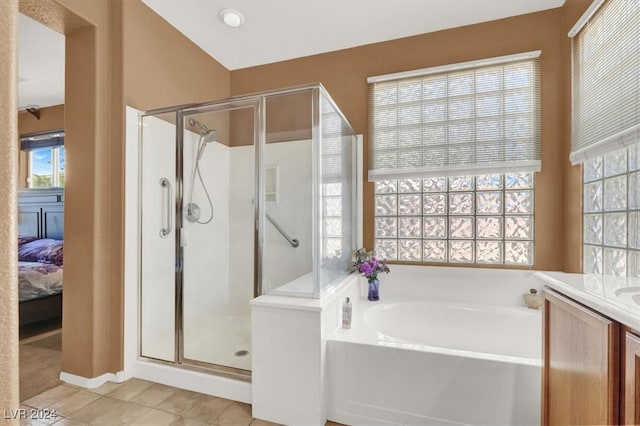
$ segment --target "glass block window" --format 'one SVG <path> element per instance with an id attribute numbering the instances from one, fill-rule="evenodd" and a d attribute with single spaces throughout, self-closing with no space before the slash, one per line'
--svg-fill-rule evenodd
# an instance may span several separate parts
<path id="1" fill-rule="evenodd" d="M 339 258 L 343 252 L 342 241 L 342 234 L 343 216 L 342 212 L 343 198 L 342 183 L 327 183 L 322 185 L 323 189 L 323 213 L 322 217 L 323 235 L 323 252 L 326 258 Z"/>
<path id="2" fill-rule="evenodd" d="M 583 167 L 583 270 L 586 273 L 640 277 L 640 144 L 635 144 L 586 161 Z"/>
<path id="3" fill-rule="evenodd" d="M 461 263 L 534 265 L 534 173 L 500 174 L 412 179 L 375 182 L 375 250 L 378 257 L 390 260 L 437 263 Z"/>
<path id="4" fill-rule="evenodd" d="M 540 151 L 540 51 L 536 51 L 372 77 L 369 77 L 369 131 L 368 180 L 372 181 L 451 176 L 466 174 L 475 175 L 520 172 L 533 172 L 541 170 Z"/>

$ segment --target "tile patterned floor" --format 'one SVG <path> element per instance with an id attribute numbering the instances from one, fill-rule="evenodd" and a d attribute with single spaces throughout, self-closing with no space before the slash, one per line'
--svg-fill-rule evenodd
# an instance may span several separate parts
<path id="1" fill-rule="evenodd" d="M 266 426 L 275 424 L 252 418 L 250 405 L 221 398 L 175 388 L 139 379 L 131 379 L 121 384 L 108 382 L 98 388 L 89 390 L 66 384 L 60 385 L 24 401 L 21 407 L 26 413 L 39 412 L 40 414 L 55 413 L 55 417 L 47 419 L 24 419 L 19 424 L 39 426 L 49 425 L 64 426 L 97 425 L 120 425 L 153 426 L 174 425 L 195 426 L 206 425 L 229 426 Z M 336 423 L 327 422 L 327 426 L 340 426 Z"/>
<path id="2" fill-rule="evenodd" d="M 20 367 L 20 397 L 21 401 L 25 400 L 56 386 L 62 383 L 59 379 L 62 360 L 61 347 L 61 335 L 60 330 L 58 330 L 21 340 L 19 349 Z"/>
<path id="3" fill-rule="evenodd" d="M 109 382 L 96 389 L 88 390 L 65 384 L 58 386 L 26 400 L 22 404 L 27 413 L 32 409 L 55 411 L 56 417 L 49 419 L 21 421 L 23 425 L 126 425 L 147 425 L 151 426 L 176 425 L 260 426 L 270 424 L 252 418 L 250 405 L 137 379 L 131 379 L 124 383 L 118 384 Z"/>
<path id="4" fill-rule="evenodd" d="M 252 418 L 250 405 L 138 379 L 132 379 L 120 384 L 108 382 L 98 388 L 89 390 L 62 383 L 58 379 L 61 361 L 60 346 L 60 331 L 26 339 L 20 343 L 20 386 L 22 406 L 26 414 L 36 413 L 43 416 L 55 412 L 55 416 L 44 419 L 22 419 L 20 425 L 46 426 L 54 424 L 59 426 L 104 425 L 145 425 L 152 426 L 175 425 L 193 426 L 204 425 L 231 426 L 266 426 L 275 424 Z M 336 423 L 327 422 L 326 426 L 342 426 Z"/>

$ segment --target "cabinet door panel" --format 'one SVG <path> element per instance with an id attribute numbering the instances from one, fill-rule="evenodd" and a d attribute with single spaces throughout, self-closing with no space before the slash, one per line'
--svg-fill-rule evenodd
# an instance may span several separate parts
<path id="1" fill-rule="evenodd" d="M 545 424 L 554 425 L 601 424 L 618 424 L 619 344 L 619 324 L 551 290 L 545 290 L 545 299 L 543 317 L 544 342 L 543 401 L 543 417 Z"/>
<path id="2" fill-rule="evenodd" d="M 623 372 L 622 376 L 624 381 L 622 388 L 623 395 L 621 397 L 621 416 L 623 416 L 623 424 L 634 425 L 640 424 L 640 392 L 637 390 L 640 385 L 640 337 L 626 330 L 624 337 L 625 340 L 623 361 Z"/>

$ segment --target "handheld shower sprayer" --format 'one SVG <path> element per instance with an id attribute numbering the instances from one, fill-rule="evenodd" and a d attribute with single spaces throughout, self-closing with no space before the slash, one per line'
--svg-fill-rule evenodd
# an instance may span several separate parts
<path id="1" fill-rule="evenodd" d="M 192 118 L 189 118 L 188 121 L 189 125 L 193 127 L 197 127 L 200 131 L 201 134 L 203 134 L 209 131 L 208 127 L 205 125 Z"/>
<path id="2" fill-rule="evenodd" d="M 214 214 L 213 204 L 201 174 L 199 164 L 205 150 L 207 144 L 217 140 L 217 131 L 214 129 L 210 129 L 205 125 L 192 118 L 188 118 L 188 122 L 190 126 L 195 127 L 200 131 L 200 136 L 195 153 L 195 158 L 189 193 L 189 201 L 185 209 L 185 215 L 187 220 L 193 223 L 206 224 L 210 223 L 213 218 Z M 204 221 L 200 221 L 200 208 L 197 204 L 193 202 L 193 194 L 195 183 L 195 178 L 197 175 L 207 198 L 210 208 L 210 217 Z"/>
<path id="3" fill-rule="evenodd" d="M 200 136 L 203 138 L 205 143 L 216 141 L 217 135 L 217 131 L 214 129 L 209 129 L 207 126 L 192 118 L 189 118 L 188 122 L 191 127 L 197 127 L 200 132 Z"/>

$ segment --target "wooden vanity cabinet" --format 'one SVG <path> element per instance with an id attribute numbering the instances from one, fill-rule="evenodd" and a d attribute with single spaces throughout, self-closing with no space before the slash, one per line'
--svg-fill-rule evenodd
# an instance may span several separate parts
<path id="1" fill-rule="evenodd" d="M 544 425 L 622 424 L 627 425 L 640 425 L 640 334 L 569 298 L 550 289 L 545 289 L 543 311 L 543 338 L 542 421 Z"/>
<path id="2" fill-rule="evenodd" d="M 620 325 L 596 312 L 552 290 L 545 290 L 543 313 L 543 368 L 542 397 L 543 404 L 542 421 L 544 425 L 594 425 L 599 424 L 614 425 L 619 423 L 620 367 Z"/>
<path id="3" fill-rule="evenodd" d="M 622 358 L 621 357 L 622 369 L 621 375 L 623 382 L 621 388 L 620 411 L 621 419 L 621 423 L 627 425 L 636 425 L 640 424 L 640 345 L 640 337 L 636 334 L 628 329 L 624 328 L 624 344 Z"/>

